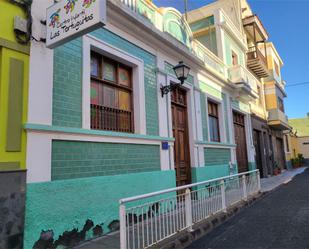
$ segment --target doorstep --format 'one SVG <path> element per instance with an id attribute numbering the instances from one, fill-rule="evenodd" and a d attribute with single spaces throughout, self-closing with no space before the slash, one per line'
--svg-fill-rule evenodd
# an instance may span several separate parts
<path id="1" fill-rule="evenodd" d="M 287 184 L 290 181 L 297 175 L 302 173 L 308 168 L 306 167 L 300 167 L 302 168 L 298 168 L 290 170 L 286 170 L 281 173 L 281 174 L 274 176 L 266 178 L 261 178 L 261 192 L 268 192 L 273 190 L 283 184 Z"/>

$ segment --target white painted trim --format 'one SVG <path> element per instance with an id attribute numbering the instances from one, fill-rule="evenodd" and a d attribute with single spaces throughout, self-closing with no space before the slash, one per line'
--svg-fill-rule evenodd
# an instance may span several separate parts
<path id="1" fill-rule="evenodd" d="M 76 141 L 93 142 L 107 143 L 130 144 L 156 145 L 160 146 L 160 150 L 162 153 L 161 145 L 161 141 L 155 140 L 151 140 L 139 138 L 124 138 L 108 136 L 82 134 L 66 133 L 62 132 L 40 131 L 28 130 L 27 135 L 28 142 L 27 151 L 27 171 L 28 169 L 27 178 L 27 183 L 42 182 L 51 181 L 51 172 L 52 142 L 54 140 Z M 165 165 L 161 170 L 170 170 L 169 165 Z M 172 142 L 168 142 L 170 146 L 174 143 Z"/>
<path id="2" fill-rule="evenodd" d="M 83 96 L 82 107 L 83 113 L 82 117 L 83 121 L 83 128 L 90 129 L 90 54 L 91 50 L 93 50 L 107 56 L 131 67 L 133 72 L 133 93 L 134 99 L 133 103 L 134 107 L 134 121 L 135 133 L 140 134 L 146 134 L 146 125 L 145 102 L 144 77 L 144 62 L 138 58 L 131 55 L 100 40 L 90 35 L 83 36 Z"/>

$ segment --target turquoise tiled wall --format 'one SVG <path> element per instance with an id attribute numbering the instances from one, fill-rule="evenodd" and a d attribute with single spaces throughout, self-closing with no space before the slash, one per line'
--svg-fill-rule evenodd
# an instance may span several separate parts
<path id="1" fill-rule="evenodd" d="M 82 117 L 82 46 L 82 41 L 80 37 L 59 47 L 54 50 L 54 71 L 53 94 L 53 125 L 69 127 L 81 127 Z"/>
<path id="2" fill-rule="evenodd" d="M 220 165 L 228 165 L 231 160 L 231 156 L 230 149 L 218 148 L 204 148 L 205 165 L 207 166 Z"/>
<path id="3" fill-rule="evenodd" d="M 53 234 L 53 238 L 56 242 L 64 232 L 76 229 L 80 232 L 88 218 L 95 224 L 87 234 L 87 239 L 94 237 L 93 228 L 97 225 L 102 226 L 104 234 L 109 231 L 108 225 L 113 221 L 119 219 L 119 199 L 169 188 L 173 188 L 176 184 L 175 177 L 175 170 L 170 171 L 158 171 L 108 176 L 93 177 L 67 180 L 61 180 L 48 182 L 27 184 L 27 194 L 24 248 L 27 249 L 33 248 L 34 243 L 39 239 L 42 231 L 52 230 Z M 146 201 L 154 201 L 154 198 L 145 200 Z M 59 245 L 57 248 L 66 248 Z"/>
<path id="4" fill-rule="evenodd" d="M 154 171 L 160 170 L 160 146 L 158 145 L 121 144 L 113 143 L 106 143 L 86 142 L 54 140 L 52 143 L 52 180 L 67 179 L 87 177 L 97 176 L 125 174 L 132 173 Z"/>
<path id="5" fill-rule="evenodd" d="M 159 135 L 158 114 L 158 106 L 157 95 L 158 93 L 157 88 L 156 61 L 156 57 L 150 53 L 144 50 L 130 42 L 111 32 L 105 29 L 99 29 L 91 33 L 91 34 L 99 39 L 112 45 L 130 54 L 143 60 L 144 62 L 145 101 L 147 134 L 150 135 Z"/>
<path id="6" fill-rule="evenodd" d="M 53 125 L 69 127 L 81 127 L 82 111 L 82 41 L 80 37 L 56 49 L 54 55 L 54 77 L 53 100 Z M 156 57 L 150 53 L 144 50 L 115 34 L 105 29 L 99 29 L 91 33 L 91 34 L 103 41 L 112 45 L 143 60 L 144 62 L 145 101 L 147 134 L 150 135 L 159 135 L 158 117 L 157 86 L 156 82 L 157 77 L 156 72 Z"/>

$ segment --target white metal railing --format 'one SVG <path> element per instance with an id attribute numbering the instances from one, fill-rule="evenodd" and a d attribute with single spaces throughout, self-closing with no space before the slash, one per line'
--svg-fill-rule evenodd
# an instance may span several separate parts
<path id="1" fill-rule="evenodd" d="M 123 199 L 119 200 L 120 206 L 119 212 L 120 218 L 120 248 L 123 249 L 147 248 L 174 235 L 179 232 L 187 229 L 192 231 L 192 226 L 196 223 L 205 219 L 211 215 L 221 211 L 225 212 L 228 207 L 242 200 L 246 200 L 250 196 L 260 192 L 260 177 L 258 169 L 251 171 L 197 183 L 187 185 Z"/>

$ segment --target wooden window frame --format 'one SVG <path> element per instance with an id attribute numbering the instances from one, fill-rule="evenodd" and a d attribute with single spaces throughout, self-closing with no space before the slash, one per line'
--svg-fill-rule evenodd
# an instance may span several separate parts
<path id="1" fill-rule="evenodd" d="M 210 119 L 209 117 L 214 118 L 217 120 L 217 125 L 218 136 L 218 140 L 214 140 L 211 136 L 211 132 L 209 138 L 211 142 L 221 142 L 220 125 L 219 120 L 220 122 L 219 108 L 219 104 L 211 100 L 209 100 L 207 101 L 208 107 L 208 116 L 209 122 L 210 124 Z M 215 111 L 216 113 L 214 114 L 209 112 L 209 108 L 213 109 L 211 108 L 214 107 L 216 111 Z M 210 129 L 210 125 L 209 124 L 209 129 Z"/>
<path id="2" fill-rule="evenodd" d="M 125 110 L 118 108 L 106 106 L 104 104 L 100 105 L 100 104 L 95 107 L 101 109 L 107 112 L 112 112 L 116 113 L 116 118 L 115 116 L 116 123 L 114 127 L 103 127 L 106 126 L 102 123 L 95 125 L 92 122 L 92 117 L 91 120 L 91 129 L 113 131 L 118 132 L 135 133 L 134 124 L 134 111 L 133 88 L 133 72 L 132 68 L 108 57 L 100 54 L 96 52 L 91 51 L 91 57 L 97 57 L 97 63 L 98 61 L 97 70 L 98 74 L 99 75 L 95 76 L 90 73 L 90 78 L 91 82 L 96 82 L 102 84 L 102 86 L 106 86 L 110 87 L 114 89 L 118 92 L 121 91 L 126 92 L 130 94 L 130 110 Z M 103 67 L 104 61 L 114 65 L 115 72 L 114 73 L 115 81 L 109 80 L 104 78 L 103 71 Z M 119 83 L 119 68 L 123 68 L 128 70 L 130 79 L 130 86 L 126 86 Z M 120 128 L 120 124 L 118 123 L 121 113 L 126 113 L 130 115 L 130 121 L 129 128 L 127 129 Z M 92 109 L 94 104 L 93 105 L 90 100 L 90 109 Z"/>

